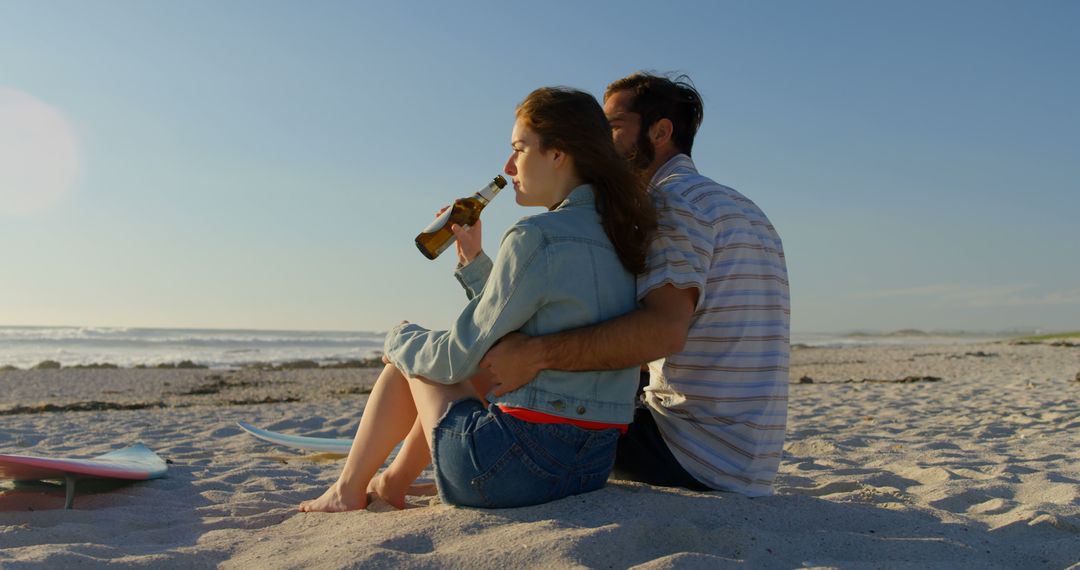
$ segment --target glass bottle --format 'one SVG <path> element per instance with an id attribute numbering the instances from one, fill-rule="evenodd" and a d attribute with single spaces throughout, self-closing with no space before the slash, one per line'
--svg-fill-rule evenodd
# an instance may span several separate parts
<path id="1" fill-rule="evenodd" d="M 419 250 L 429 259 L 433 260 L 455 242 L 456 237 L 450 228 L 454 223 L 466 228 L 478 221 L 481 212 L 506 184 L 506 180 L 501 176 L 496 176 L 493 181 L 472 196 L 458 199 L 416 237 L 415 242 Z"/>

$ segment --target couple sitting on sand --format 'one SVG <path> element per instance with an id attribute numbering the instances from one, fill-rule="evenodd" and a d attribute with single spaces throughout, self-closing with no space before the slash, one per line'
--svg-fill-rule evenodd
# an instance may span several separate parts
<path id="1" fill-rule="evenodd" d="M 481 225 L 455 229 L 460 264 L 456 273 L 470 301 L 449 331 L 432 331 L 404 322 L 387 335 L 383 370 L 371 392 L 341 476 L 321 497 L 300 504 L 302 511 L 342 511 L 365 508 L 374 496 L 402 509 L 413 481 L 432 462 L 440 499 L 454 505 L 493 508 L 533 505 L 601 488 L 610 475 L 656 485 L 733 491 L 752 496 L 769 494 L 779 464 L 786 421 L 789 311 L 787 276 L 781 240 L 766 217 L 747 197 L 698 174 L 689 155 L 704 107 L 689 81 L 638 73 L 610 84 L 602 106 L 589 94 L 565 88 L 537 88 L 518 106 L 505 173 L 512 178 L 517 204 L 548 209 L 518 222 L 505 233 L 494 261 L 481 250 Z M 388 469 L 375 475 L 395 447 L 405 441 Z"/>

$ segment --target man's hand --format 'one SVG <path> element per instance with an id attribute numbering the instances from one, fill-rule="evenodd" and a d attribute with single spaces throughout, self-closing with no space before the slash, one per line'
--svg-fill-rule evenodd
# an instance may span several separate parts
<path id="1" fill-rule="evenodd" d="M 495 396 L 500 396 L 513 391 L 531 382 L 543 368 L 541 351 L 530 345 L 535 339 L 522 333 L 514 332 L 505 336 L 492 347 L 480 361 L 480 367 L 489 371 L 496 377 L 497 383 L 492 390 Z"/>

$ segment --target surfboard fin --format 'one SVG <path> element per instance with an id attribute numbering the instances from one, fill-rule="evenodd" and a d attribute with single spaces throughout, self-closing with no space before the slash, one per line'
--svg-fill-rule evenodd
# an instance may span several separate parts
<path id="1" fill-rule="evenodd" d="M 65 474 L 66 499 L 64 508 L 68 510 L 72 509 L 75 493 L 76 478 L 71 474 Z"/>

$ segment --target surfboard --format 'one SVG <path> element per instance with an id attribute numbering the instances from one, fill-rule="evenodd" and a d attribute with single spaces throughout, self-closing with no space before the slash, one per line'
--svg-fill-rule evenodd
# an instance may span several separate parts
<path id="1" fill-rule="evenodd" d="M 261 429 L 239 420 L 238 426 L 253 436 L 264 441 L 289 448 L 347 455 L 352 445 L 352 439 L 343 439 L 311 437 L 292 435 Z"/>
<path id="2" fill-rule="evenodd" d="M 71 509 L 73 505 L 76 479 L 85 478 L 105 478 L 135 480 L 147 480 L 161 477 L 167 472 L 167 464 L 163 459 L 141 443 L 88 459 L 70 458 L 55 458 L 25 455 L 0 454 L 0 479 L 23 480 L 65 480 L 66 490 L 65 509 Z"/>

